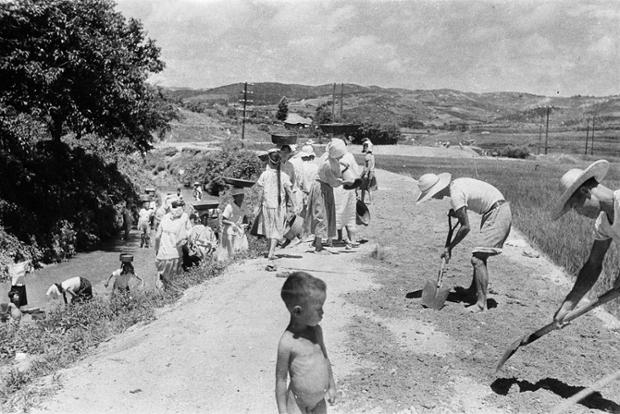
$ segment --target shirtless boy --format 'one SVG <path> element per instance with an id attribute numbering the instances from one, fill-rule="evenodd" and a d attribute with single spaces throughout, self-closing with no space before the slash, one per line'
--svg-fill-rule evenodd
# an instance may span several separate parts
<path id="1" fill-rule="evenodd" d="M 291 316 L 290 321 L 280 340 L 278 347 L 276 369 L 276 398 L 279 414 L 290 413 L 327 413 L 325 398 L 326 394 L 329 402 L 335 403 L 336 387 L 323 339 L 323 334 L 319 323 L 322 319 L 323 311 L 322 307 L 326 298 L 326 286 L 323 281 L 304 272 L 294 272 L 286 280 L 281 291 L 281 296 Z M 287 378 L 290 373 L 290 383 L 287 388 Z"/>

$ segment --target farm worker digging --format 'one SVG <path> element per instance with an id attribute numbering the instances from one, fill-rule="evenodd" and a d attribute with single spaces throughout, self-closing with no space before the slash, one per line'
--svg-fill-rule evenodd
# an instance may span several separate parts
<path id="1" fill-rule="evenodd" d="M 609 169 L 609 162 L 605 160 L 597 160 L 584 170 L 578 169 L 571 169 L 560 178 L 561 197 L 554 204 L 552 212 L 552 219 L 555 220 L 571 209 L 583 216 L 594 219 L 594 241 L 587 260 L 580 270 L 573 287 L 554 316 L 554 320 L 561 325 L 567 315 L 579 302 L 592 287 L 598 279 L 601 273 L 604 259 L 612 241 L 620 243 L 620 190 L 613 191 L 600 183 L 606 175 Z M 615 288 L 620 285 L 620 277 L 617 277 L 614 284 Z"/>
<path id="2" fill-rule="evenodd" d="M 479 245 L 473 249 L 471 261 L 473 268 L 473 276 L 472 285 L 466 290 L 472 303 L 475 299 L 476 305 L 470 309 L 475 312 L 487 310 L 488 275 L 487 264 L 488 257 L 500 254 L 504 243 L 510 232 L 512 219 L 509 204 L 499 190 L 490 184 L 480 180 L 465 177 L 451 180 L 451 174 L 447 173 L 435 174 L 429 173 L 421 176 L 418 182 L 420 193 L 417 202 L 419 204 L 432 198 L 439 199 L 450 197 L 452 207 L 449 214 L 457 218 L 461 226 L 454 237 L 445 249 L 441 256 L 449 261 L 452 249 L 463 240 L 470 231 L 468 216 L 469 210 L 482 215 L 479 241 Z"/>

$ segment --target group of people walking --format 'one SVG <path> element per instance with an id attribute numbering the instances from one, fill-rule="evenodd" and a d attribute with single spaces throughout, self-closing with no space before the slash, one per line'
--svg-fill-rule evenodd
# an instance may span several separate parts
<path id="1" fill-rule="evenodd" d="M 284 145 L 270 150 L 263 156 L 266 160 L 266 167 L 256 182 L 259 193 L 260 204 L 256 214 L 254 234 L 269 239 L 269 250 L 266 257 L 270 260 L 276 260 L 275 249 L 282 242 L 287 225 L 296 220 L 303 221 L 303 225 L 295 236 L 302 239 L 312 235 L 314 251 L 320 253 L 338 237 L 351 249 L 359 246 L 356 231 L 356 212 L 357 190 L 366 181 L 362 178 L 370 176 L 374 178 L 374 159 L 372 155 L 372 145 L 369 141 L 365 142 L 364 150 L 371 163 L 363 168 L 358 165 L 353 154 L 347 150 L 348 139 L 333 138 L 326 147 L 323 155 L 317 158 L 313 146 L 307 143 L 297 153 L 295 145 Z M 369 192 L 369 186 L 364 186 L 365 191 Z M 341 233 L 344 229 L 347 233 L 346 237 Z M 377 179 L 373 179 L 374 189 Z"/>

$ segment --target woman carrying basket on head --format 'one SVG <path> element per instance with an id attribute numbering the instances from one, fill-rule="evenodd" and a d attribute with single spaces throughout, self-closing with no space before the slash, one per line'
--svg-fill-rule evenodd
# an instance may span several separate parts
<path id="1" fill-rule="evenodd" d="M 256 183 L 260 193 L 259 197 L 260 201 L 260 209 L 256 218 L 257 222 L 256 227 L 256 234 L 265 237 L 269 239 L 269 251 L 267 257 L 270 261 L 275 259 L 275 249 L 279 240 L 283 238 L 286 217 L 287 215 L 287 205 L 286 201 L 287 197 L 294 203 L 292 195 L 292 185 L 288 174 L 281 171 L 280 166 L 281 157 L 278 149 L 273 149 L 268 152 L 268 163 L 266 169 L 260 176 Z M 295 207 L 294 204 L 291 206 L 293 211 Z"/>

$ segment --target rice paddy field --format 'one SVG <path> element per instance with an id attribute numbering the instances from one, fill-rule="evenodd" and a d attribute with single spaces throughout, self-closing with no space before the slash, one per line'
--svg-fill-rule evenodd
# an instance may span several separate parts
<path id="1" fill-rule="evenodd" d="M 571 275 L 575 276 L 587 258 L 593 241 L 593 220 L 578 215 L 571 211 L 555 222 L 550 220 L 549 212 L 555 199 L 560 195 L 558 187 L 560 177 L 570 168 L 585 168 L 592 160 L 569 157 L 553 159 L 521 160 L 490 158 L 470 158 L 466 159 L 425 157 L 387 156 L 376 155 L 376 167 L 416 178 L 427 172 L 449 172 L 455 177 L 472 177 L 486 181 L 497 187 L 511 204 L 513 215 L 513 225 L 526 235 L 535 247 Z M 611 287 L 620 268 L 620 257 L 617 245 L 613 242 L 607 254 L 603 272 L 594 288 L 595 293 L 599 294 Z M 604 184 L 614 190 L 620 188 L 620 161 L 611 160 L 612 165 Z M 620 316 L 620 304 L 614 302 L 607 309 Z M 533 278 L 537 275 L 526 275 Z"/>

